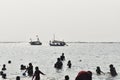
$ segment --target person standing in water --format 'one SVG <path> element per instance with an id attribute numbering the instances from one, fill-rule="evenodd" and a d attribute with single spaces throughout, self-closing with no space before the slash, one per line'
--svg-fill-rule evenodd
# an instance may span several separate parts
<path id="1" fill-rule="evenodd" d="M 70 59 L 67 64 L 68 68 L 71 68 L 71 64 L 72 66 Z"/>
<path id="2" fill-rule="evenodd" d="M 32 63 L 29 63 L 29 64 L 28 68 L 27 66 L 28 76 L 32 76 L 33 74 L 33 67 Z"/>
<path id="3" fill-rule="evenodd" d="M 109 64 L 110 69 L 110 73 L 112 77 L 118 76 L 117 75 L 117 73 L 115 68 L 112 63 L 110 66 Z"/>
<path id="4" fill-rule="evenodd" d="M 33 75 L 32 80 L 34 79 L 34 80 L 40 80 L 40 74 L 45 75 L 44 73 L 40 71 L 38 67 L 35 67 L 35 71 Z M 35 77 L 35 79 L 33 78 Z"/>
<path id="5" fill-rule="evenodd" d="M 61 61 L 64 61 L 65 59 L 64 53 L 62 53 L 62 55 L 60 57 Z"/>
<path id="6" fill-rule="evenodd" d="M 2 70 L 5 71 L 6 69 L 6 65 L 4 63 L 3 66 Z"/>
<path id="7" fill-rule="evenodd" d="M 54 65 L 55 68 L 58 69 L 62 69 L 63 65 L 62 60 L 61 62 L 60 58 L 57 58 L 57 61 Z"/>

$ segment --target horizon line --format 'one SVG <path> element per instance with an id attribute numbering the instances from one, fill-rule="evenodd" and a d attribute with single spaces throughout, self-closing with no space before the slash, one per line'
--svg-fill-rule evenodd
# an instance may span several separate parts
<path id="1" fill-rule="evenodd" d="M 119 41 L 66 41 L 66 43 L 120 43 Z M 0 43 L 29 43 L 29 41 L 0 41 Z M 44 41 L 43 40 L 43 42 L 44 42 Z"/>

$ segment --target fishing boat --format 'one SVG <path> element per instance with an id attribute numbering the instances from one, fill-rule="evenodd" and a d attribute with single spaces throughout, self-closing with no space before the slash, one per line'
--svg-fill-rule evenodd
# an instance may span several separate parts
<path id="1" fill-rule="evenodd" d="M 55 40 L 55 34 L 54 37 L 53 41 L 49 41 L 49 45 L 52 46 L 65 46 L 67 44 L 63 41 Z"/>
<path id="2" fill-rule="evenodd" d="M 31 41 L 29 43 L 32 45 L 42 45 L 42 42 L 40 42 L 38 35 L 36 35 L 37 39 L 37 41 L 32 41 L 32 38 L 31 40 L 30 38 Z"/>
<path id="3" fill-rule="evenodd" d="M 52 46 L 65 46 L 67 44 L 63 41 L 53 40 L 54 41 L 50 41 L 49 45 Z"/>

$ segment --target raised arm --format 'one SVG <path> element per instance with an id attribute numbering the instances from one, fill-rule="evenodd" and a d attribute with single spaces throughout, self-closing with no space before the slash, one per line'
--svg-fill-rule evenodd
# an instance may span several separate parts
<path id="1" fill-rule="evenodd" d="M 44 73 L 40 71 L 40 74 L 45 75 Z"/>

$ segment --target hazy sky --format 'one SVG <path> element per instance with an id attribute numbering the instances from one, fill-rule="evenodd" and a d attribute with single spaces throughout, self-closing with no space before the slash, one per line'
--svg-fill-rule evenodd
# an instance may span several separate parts
<path id="1" fill-rule="evenodd" d="M 68 41 L 120 41 L 120 0 L 0 0 L 0 41 L 29 41 L 30 37 L 36 40 L 35 35 L 39 35 L 41 41 L 48 41 L 53 38 L 53 34 L 55 34 L 57 39 Z"/>

